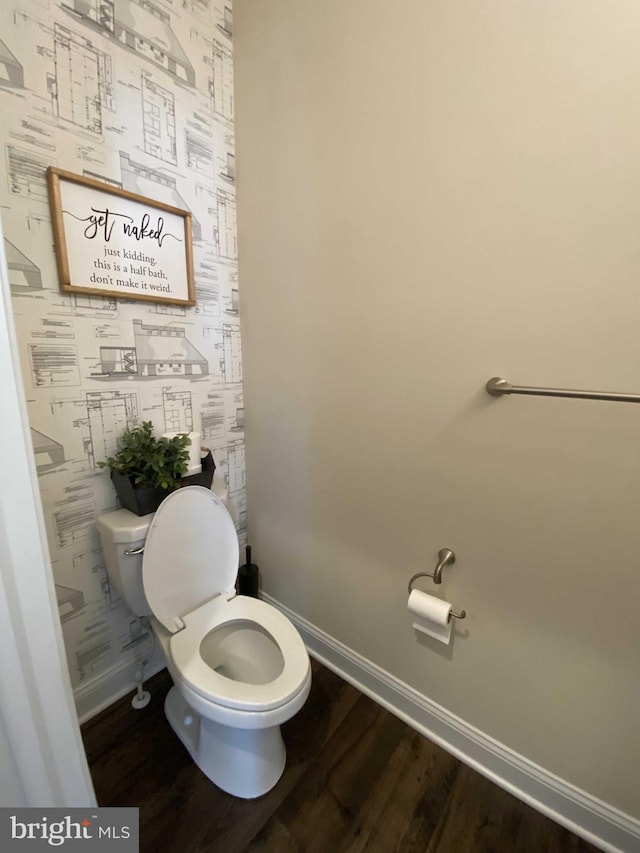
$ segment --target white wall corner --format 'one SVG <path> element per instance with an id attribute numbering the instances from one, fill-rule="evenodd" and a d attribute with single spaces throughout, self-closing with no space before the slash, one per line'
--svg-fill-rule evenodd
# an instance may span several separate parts
<path id="1" fill-rule="evenodd" d="M 0 410 L 0 430 L 9 452 L 4 456 L 3 484 L 0 490 L 0 642 L 3 648 L 0 663 L 0 716 L 5 736 L 5 746 L 11 749 L 11 762 L 17 770 L 20 784 L 5 794 L 16 799 L 9 805 L 54 806 L 61 807 L 95 805 L 95 797 L 74 707 L 70 681 L 64 658 L 64 650 L 31 443 L 24 395 L 20 381 L 20 366 L 10 303 L 9 284 L 2 229 L 0 222 L 0 379 L 3 390 L 3 404 Z"/>

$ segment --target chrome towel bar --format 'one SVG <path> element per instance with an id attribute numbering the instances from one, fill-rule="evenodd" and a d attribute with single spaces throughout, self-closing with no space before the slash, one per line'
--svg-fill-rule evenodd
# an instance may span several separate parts
<path id="1" fill-rule="evenodd" d="M 640 403 L 640 394 L 626 394 L 610 392 L 530 387 L 513 385 L 503 378 L 493 377 L 486 384 L 487 393 L 495 397 L 513 394 L 586 399 L 622 402 Z"/>

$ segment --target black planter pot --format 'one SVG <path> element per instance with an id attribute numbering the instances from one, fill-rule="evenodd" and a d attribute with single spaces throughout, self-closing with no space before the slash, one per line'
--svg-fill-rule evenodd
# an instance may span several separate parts
<path id="1" fill-rule="evenodd" d="M 187 476 L 182 476 L 180 483 L 180 487 L 195 485 L 200 485 L 206 488 L 211 488 L 216 466 L 210 449 L 202 460 L 202 472 Z"/>
<path id="2" fill-rule="evenodd" d="M 129 478 L 116 471 L 111 471 L 111 478 L 122 507 L 139 516 L 155 512 L 163 500 L 175 489 L 165 489 L 150 487 L 135 487 Z M 202 472 L 181 478 L 180 488 L 195 485 L 199 485 L 207 488 L 211 487 L 216 466 L 212 454 L 209 450 L 207 455 L 202 461 Z"/>
<path id="3" fill-rule="evenodd" d="M 149 487 L 135 487 L 129 478 L 116 471 L 111 471 L 111 478 L 122 507 L 139 516 L 145 515 L 156 511 L 162 501 L 172 490 Z"/>

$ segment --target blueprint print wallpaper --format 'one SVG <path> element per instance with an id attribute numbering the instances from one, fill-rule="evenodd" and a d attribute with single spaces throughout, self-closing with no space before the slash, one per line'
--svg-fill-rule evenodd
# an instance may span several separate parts
<path id="1" fill-rule="evenodd" d="M 0 135 L 4 167 L 0 182 L 0 201 L 16 326 L 32 436 L 66 652 L 76 698 L 148 653 L 149 638 L 109 586 L 95 525 L 97 515 L 118 505 L 109 476 L 96 465 L 115 451 L 122 430 L 140 420 L 151 420 L 157 432 L 196 430 L 213 453 L 218 468 L 215 482 L 226 486 L 240 539 L 245 534 L 244 426 L 237 281 L 232 76 L 232 14 L 229 0 L 3 0 L 0 11 Z M 194 308 L 60 292 L 58 283 L 45 175 L 49 164 L 192 212 L 196 301 Z"/>

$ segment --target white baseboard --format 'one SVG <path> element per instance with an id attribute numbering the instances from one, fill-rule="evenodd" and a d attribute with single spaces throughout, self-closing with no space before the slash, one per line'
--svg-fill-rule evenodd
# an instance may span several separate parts
<path id="1" fill-rule="evenodd" d="M 633 853 L 640 850 L 640 821 L 622 812 L 563 780 L 493 739 L 341 643 L 266 594 L 263 599 L 283 612 L 298 629 L 311 655 L 413 728 L 474 769 L 529 805 L 607 853 Z"/>
<path id="2" fill-rule="evenodd" d="M 74 689 L 74 695 L 79 724 L 83 724 L 113 703 L 128 693 L 132 694 L 136 688 L 135 679 L 136 663 L 131 661 L 117 664 Z M 151 658 L 144 668 L 144 677 L 145 681 L 158 672 L 166 665 L 161 652 L 156 648 Z"/>

